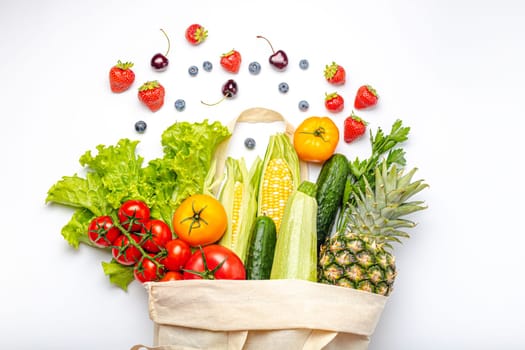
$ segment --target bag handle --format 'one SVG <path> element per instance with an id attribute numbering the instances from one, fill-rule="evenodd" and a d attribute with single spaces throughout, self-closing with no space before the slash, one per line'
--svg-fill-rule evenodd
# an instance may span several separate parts
<path id="1" fill-rule="evenodd" d="M 338 333 L 333 331 L 312 330 L 303 345 L 303 350 L 321 350 L 327 345 L 336 337 Z M 218 346 L 217 348 L 209 349 L 207 350 L 242 350 L 247 339 L 248 331 L 230 331 L 228 334 L 228 344 L 224 346 Z M 139 344 L 132 347 L 130 350 L 139 350 L 143 349 L 152 350 L 201 350 L 198 348 L 180 345 L 163 345 L 151 347 Z"/>
<path id="2" fill-rule="evenodd" d="M 305 342 L 303 346 L 303 350 L 321 350 L 327 345 L 337 336 L 338 332 L 332 331 L 316 330 L 312 330 Z"/>
<path id="3" fill-rule="evenodd" d="M 293 143 L 293 137 L 295 129 L 293 125 L 286 120 L 281 114 L 273 110 L 260 107 L 256 107 L 245 110 L 238 116 L 231 121 L 227 127 L 233 135 L 235 128 L 238 123 L 263 123 L 284 122 L 284 132 L 290 139 Z M 217 195 L 220 188 L 221 181 L 224 171 L 227 150 L 229 142 L 229 138 L 219 145 L 216 150 L 216 164 L 215 181 L 212 187 L 212 193 Z M 300 167 L 301 179 L 308 179 L 308 165 L 304 162 L 300 160 Z"/>
<path id="4" fill-rule="evenodd" d="M 206 350 L 242 350 L 247 339 L 248 331 L 232 331 L 228 333 L 227 344 L 218 345 L 217 347 L 209 348 Z M 138 344 L 133 346 L 130 350 L 140 350 L 144 349 L 149 350 L 202 350 L 201 348 L 197 348 L 189 346 L 179 345 L 162 345 L 150 347 L 140 344 Z"/>

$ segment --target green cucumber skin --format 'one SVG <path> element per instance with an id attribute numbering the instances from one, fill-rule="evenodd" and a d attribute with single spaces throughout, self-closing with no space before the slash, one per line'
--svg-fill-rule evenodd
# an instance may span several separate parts
<path id="1" fill-rule="evenodd" d="M 275 223 L 270 217 L 264 216 L 258 216 L 255 221 L 248 253 L 247 260 L 245 264 L 247 280 L 263 280 L 270 279 L 271 270 L 272 268 L 277 236 Z"/>
<path id="2" fill-rule="evenodd" d="M 316 182 L 318 187 L 316 197 L 318 206 L 317 217 L 317 247 L 318 251 L 331 231 L 334 224 L 337 213 L 341 205 L 346 182 L 350 172 L 348 160 L 343 154 L 336 153 L 324 163 L 322 167 Z"/>

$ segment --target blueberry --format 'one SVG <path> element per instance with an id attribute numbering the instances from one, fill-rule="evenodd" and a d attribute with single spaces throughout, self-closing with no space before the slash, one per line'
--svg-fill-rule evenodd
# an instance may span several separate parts
<path id="1" fill-rule="evenodd" d="M 305 100 L 301 100 L 298 105 L 299 109 L 299 110 L 303 111 L 307 111 L 309 108 L 309 103 Z"/>
<path id="2" fill-rule="evenodd" d="M 279 84 L 279 91 L 282 93 L 287 93 L 289 90 L 289 85 L 285 82 L 283 82 Z"/>
<path id="3" fill-rule="evenodd" d="M 190 76 L 196 76 L 198 73 L 198 67 L 196 66 L 191 66 L 190 68 L 189 66 L 188 72 Z"/>
<path id="4" fill-rule="evenodd" d="M 248 67 L 251 74 L 255 75 L 259 74 L 261 70 L 261 64 L 255 61 L 253 62 L 251 62 Z"/>
<path id="5" fill-rule="evenodd" d="M 138 133 L 142 133 L 146 131 L 147 125 L 144 121 L 140 120 L 135 123 L 135 129 Z"/>
<path id="6" fill-rule="evenodd" d="M 301 59 L 299 63 L 299 67 L 304 70 L 308 69 L 309 65 L 309 61 L 306 59 Z"/>
<path id="7" fill-rule="evenodd" d="M 211 72 L 213 67 L 212 63 L 209 61 L 204 61 L 202 66 L 204 70 L 204 71 L 209 72 Z"/>
<path id="8" fill-rule="evenodd" d="M 174 105 L 176 110 L 180 112 L 181 112 L 185 109 L 186 105 L 185 101 L 183 99 L 180 99 L 176 100 Z"/>
<path id="9" fill-rule="evenodd" d="M 246 138 L 244 142 L 244 144 L 247 149 L 251 149 L 255 148 L 256 143 L 254 139 L 252 138 Z"/>

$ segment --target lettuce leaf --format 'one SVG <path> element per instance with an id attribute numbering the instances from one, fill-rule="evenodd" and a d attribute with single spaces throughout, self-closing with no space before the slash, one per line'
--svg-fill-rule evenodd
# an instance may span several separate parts
<path id="1" fill-rule="evenodd" d="M 114 146 L 106 146 L 100 145 L 96 147 L 98 152 L 94 157 L 89 150 L 80 157 L 80 164 L 99 176 L 106 191 L 105 198 L 108 204 L 113 208 L 118 208 L 122 202 L 128 199 L 140 199 L 151 205 L 152 193 L 152 189 L 148 186 L 143 186 L 143 171 L 142 166 L 144 158 L 136 154 L 136 147 L 140 141 L 131 141 L 128 139 L 122 139 Z"/>
<path id="2" fill-rule="evenodd" d="M 83 208 L 78 208 L 73 214 L 69 222 L 63 227 L 61 232 L 63 237 L 70 245 L 76 249 L 78 248 L 80 243 L 83 243 L 88 245 L 92 245 L 91 241 L 89 240 L 87 232 L 87 228 L 92 219 L 96 217 L 90 210 Z"/>
<path id="3" fill-rule="evenodd" d="M 190 195 L 196 193 L 204 193 L 210 191 L 205 186 L 210 171 L 214 171 L 213 162 L 213 156 L 218 145 L 228 138 L 231 134 L 229 130 L 218 121 L 211 124 L 206 120 L 201 123 L 196 123 L 182 122 L 176 123 L 163 132 L 162 137 L 162 143 L 165 155 L 164 160 L 165 166 L 174 171 L 177 175 L 177 182 L 175 190 L 172 194 L 172 198 L 176 205 L 186 198 Z"/>
<path id="4" fill-rule="evenodd" d="M 98 145 L 95 153 L 88 151 L 81 156 L 79 161 L 86 171 L 86 176 L 82 177 L 77 174 L 63 177 L 48 190 L 45 202 L 67 206 L 75 209 L 69 222 L 63 227 L 61 232 L 65 240 L 74 248 L 78 248 L 81 243 L 92 245 L 88 238 L 87 229 L 91 220 L 97 216 L 104 215 L 115 216 L 121 203 L 129 199 L 138 199 L 143 201 L 150 207 L 152 218 L 162 219 L 171 226 L 171 218 L 179 203 L 187 197 L 196 193 L 204 193 L 208 191 L 208 186 L 213 182 L 215 167 L 215 154 L 217 147 L 231 135 L 229 129 L 217 121 L 212 123 L 205 120 L 200 123 L 178 122 L 166 129 L 162 135 L 161 144 L 164 152 L 163 157 L 152 160 L 144 167 L 144 157 L 137 154 L 138 141 L 133 141 L 125 138 L 110 146 Z M 110 281 L 124 289 L 133 279 L 132 269 L 121 266 L 116 262 L 103 263 L 104 272 L 110 277 Z"/>
<path id="5" fill-rule="evenodd" d="M 102 266 L 105 274 L 109 276 L 109 281 L 122 289 L 126 292 L 128 286 L 134 279 L 133 266 L 125 266 L 120 264 L 113 259 L 109 262 L 102 262 Z"/>

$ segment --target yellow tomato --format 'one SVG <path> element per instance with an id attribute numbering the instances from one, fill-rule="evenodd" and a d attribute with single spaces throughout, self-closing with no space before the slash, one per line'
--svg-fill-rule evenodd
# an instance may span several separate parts
<path id="1" fill-rule="evenodd" d="M 172 222 L 174 231 L 179 238 L 185 241 L 192 246 L 204 246 L 216 242 L 222 237 L 226 230 L 227 226 L 227 215 L 223 206 L 217 199 L 210 195 L 202 194 L 195 194 L 185 199 L 175 211 Z"/>
<path id="2" fill-rule="evenodd" d="M 300 159 L 307 162 L 323 163 L 325 161 L 333 155 L 339 141 L 339 130 L 335 123 L 328 117 L 323 117 L 313 116 L 305 119 L 296 129 L 294 133 L 294 147 Z"/>

